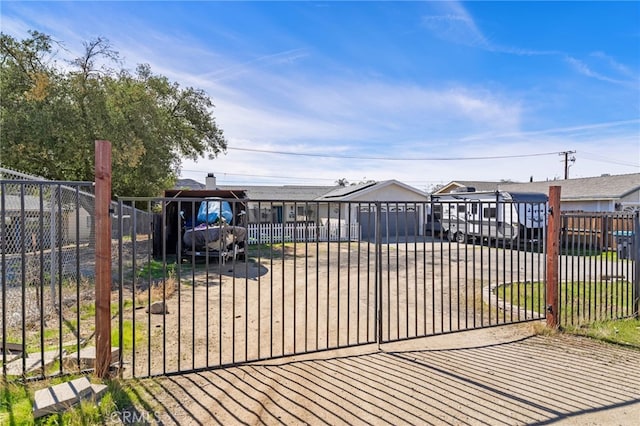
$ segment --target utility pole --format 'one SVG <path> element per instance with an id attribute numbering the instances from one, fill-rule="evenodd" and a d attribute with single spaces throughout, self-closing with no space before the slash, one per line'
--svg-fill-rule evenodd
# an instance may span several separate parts
<path id="1" fill-rule="evenodd" d="M 577 151 L 563 151 L 565 152 L 560 152 L 559 155 L 563 155 L 564 157 L 564 180 L 568 179 L 569 163 L 570 160 L 573 164 L 576 160 L 575 156 L 569 157 L 569 155 L 573 154 Z"/>

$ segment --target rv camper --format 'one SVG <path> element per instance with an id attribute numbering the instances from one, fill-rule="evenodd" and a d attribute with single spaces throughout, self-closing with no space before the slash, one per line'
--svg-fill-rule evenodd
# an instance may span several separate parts
<path id="1" fill-rule="evenodd" d="M 545 228 L 547 195 L 540 193 L 523 193 L 499 191 L 477 192 L 471 188 L 461 191 L 432 196 L 431 205 L 433 216 L 439 216 L 443 234 L 447 235 L 450 241 L 466 242 L 470 239 L 512 241 L 518 238 L 526 240 L 541 240 Z"/>

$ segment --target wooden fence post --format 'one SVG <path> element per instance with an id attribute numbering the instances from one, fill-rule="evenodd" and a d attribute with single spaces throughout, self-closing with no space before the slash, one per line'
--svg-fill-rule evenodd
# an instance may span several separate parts
<path id="1" fill-rule="evenodd" d="M 95 249 L 95 288 L 96 310 L 95 316 L 96 346 L 95 375 L 100 378 L 105 378 L 108 374 L 111 361 L 111 320 L 110 315 L 111 281 L 111 221 L 110 214 L 111 192 L 111 145 L 109 141 L 101 140 L 95 140 L 95 236 L 96 240 Z"/>
<path id="2" fill-rule="evenodd" d="M 561 217 L 560 210 L 560 202 L 561 186 L 549 186 L 549 210 L 547 230 L 547 247 L 546 270 L 546 319 L 548 327 L 555 328 L 558 326 L 558 277 L 559 255 Z"/>

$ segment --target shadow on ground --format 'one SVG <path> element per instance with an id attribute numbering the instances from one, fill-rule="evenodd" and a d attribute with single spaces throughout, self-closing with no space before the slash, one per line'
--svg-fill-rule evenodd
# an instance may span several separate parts
<path id="1" fill-rule="evenodd" d="M 640 417 L 640 351 L 580 337 L 564 335 L 513 335 L 506 341 L 495 341 L 480 345 L 467 343 L 479 341 L 468 332 L 411 342 L 411 348 L 388 345 L 377 351 L 375 347 L 367 353 L 352 354 L 336 353 L 322 359 L 298 359 L 254 364 L 171 377 L 141 380 L 136 387 L 145 406 L 159 413 L 157 420 L 163 424 L 313 424 L 385 424 L 528 425 L 561 424 L 581 425 L 586 424 L 635 424 Z"/>

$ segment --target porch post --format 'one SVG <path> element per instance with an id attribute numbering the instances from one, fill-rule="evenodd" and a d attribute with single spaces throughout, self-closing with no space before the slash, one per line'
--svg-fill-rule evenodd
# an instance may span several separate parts
<path id="1" fill-rule="evenodd" d="M 558 277 L 559 255 L 560 233 L 561 216 L 560 211 L 560 202 L 561 186 L 549 186 L 549 208 L 547 234 L 546 280 L 546 316 L 547 326 L 551 328 L 557 328 L 559 315 L 558 308 Z"/>
<path id="2" fill-rule="evenodd" d="M 111 223 L 110 212 L 111 190 L 111 145 L 109 141 L 103 140 L 95 140 L 95 236 L 96 240 L 95 249 L 95 287 L 96 309 L 95 317 L 96 337 L 96 348 L 95 375 L 100 378 L 105 378 L 108 374 L 109 367 L 111 363 L 111 328 L 110 309 L 111 287 Z"/>

